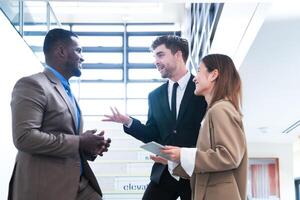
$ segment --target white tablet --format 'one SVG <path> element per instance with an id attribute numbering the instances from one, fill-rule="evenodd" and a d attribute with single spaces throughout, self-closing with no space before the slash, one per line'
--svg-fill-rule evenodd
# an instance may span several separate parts
<path id="1" fill-rule="evenodd" d="M 150 142 L 140 146 L 143 149 L 148 151 L 152 153 L 168 160 L 171 160 L 169 156 L 166 154 L 161 153 L 160 150 L 166 147 L 164 147 L 164 146 L 160 144 L 153 141 L 151 142 Z"/>

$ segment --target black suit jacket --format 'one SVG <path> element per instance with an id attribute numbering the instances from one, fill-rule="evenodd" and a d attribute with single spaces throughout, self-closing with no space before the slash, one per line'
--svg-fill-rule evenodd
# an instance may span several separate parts
<path id="1" fill-rule="evenodd" d="M 151 141 L 155 141 L 164 145 L 170 145 L 182 147 L 195 147 L 197 140 L 201 122 L 205 114 L 207 105 L 204 97 L 194 96 L 195 85 L 192 80 L 194 76 L 191 76 L 186 88 L 185 92 L 180 105 L 177 121 L 172 118 L 168 100 L 168 82 L 157 88 L 149 94 L 148 99 L 149 108 L 148 113 L 148 119 L 145 125 L 138 120 L 133 118 L 133 122 L 130 128 L 124 127 L 124 131 L 137 139 L 146 143 Z M 166 167 L 166 166 L 158 163 L 154 163 L 151 173 L 151 182 L 159 183 L 162 174 Z"/>

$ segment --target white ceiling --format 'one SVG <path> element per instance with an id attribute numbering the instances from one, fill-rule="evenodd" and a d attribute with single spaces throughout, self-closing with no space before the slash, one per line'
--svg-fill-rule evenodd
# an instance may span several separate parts
<path id="1" fill-rule="evenodd" d="M 94 22 L 99 23 L 103 22 L 107 23 L 114 22 L 170 22 L 181 23 L 184 15 L 185 7 L 184 3 L 173 3 L 154 1 L 155 2 L 145 1 L 139 1 L 133 2 L 121 1 L 99 2 L 64 2 L 52 1 L 51 5 L 55 13 L 59 19 L 63 22 L 87 22 L 92 23 Z"/>

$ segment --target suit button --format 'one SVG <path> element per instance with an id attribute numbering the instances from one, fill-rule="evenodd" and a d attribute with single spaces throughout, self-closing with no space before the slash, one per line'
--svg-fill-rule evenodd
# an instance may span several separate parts
<path id="1" fill-rule="evenodd" d="M 178 132 L 175 130 L 173 130 L 173 133 L 176 134 Z"/>

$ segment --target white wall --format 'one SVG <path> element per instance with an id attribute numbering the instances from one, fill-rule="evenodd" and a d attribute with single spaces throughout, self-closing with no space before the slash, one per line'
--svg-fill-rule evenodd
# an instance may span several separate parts
<path id="1" fill-rule="evenodd" d="M 0 50 L 1 66 L 1 72 L 2 72 L 0 80 L 1 92 L 0 112 L 1 114 L 1 129 L 0 152 L 1 156 L 0 173 L 0 199 L 7 199 L 8 185 L 13 168 L 16 154 L 16 150 L 12 143 L 11 120 L 10 102 L 11 98 L 11 92 L 13 87 L 15 83 L 20 77 L 34 73 L 42 70 L 42 66 L 30 49 L 0 10 L 0 42 L 1 46 Z"/>
<path id="2" fill-rule="evenodd" d="M 289 143 L 248 143 L 248 147 L 249 155 L 250 158 L 278 158 L 279 162 L 279 171 L 280 191 L 280 199 L 283 200 L 295 200 L 294 176 L 293 169 L 293 145 Z"/>

